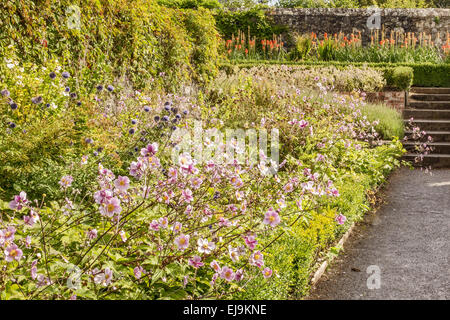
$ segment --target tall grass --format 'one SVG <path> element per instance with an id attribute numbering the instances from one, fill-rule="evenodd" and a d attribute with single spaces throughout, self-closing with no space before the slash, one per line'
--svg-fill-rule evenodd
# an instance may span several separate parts
<path id="1" fill-rule="evenodd" d="M 387 106 L 383 104 L 378 104 L 368 103 L 361 107 L 362 114 L 366 116 L 368 120 L 372 122 L 376 121 L 380 122 L 375 127 L 378 133 L 385 139 L 392 139 L 392 137 L 397 137 L 401 139 L 404 135 L 404 125 L 401 114 L 400 112 Z"/>

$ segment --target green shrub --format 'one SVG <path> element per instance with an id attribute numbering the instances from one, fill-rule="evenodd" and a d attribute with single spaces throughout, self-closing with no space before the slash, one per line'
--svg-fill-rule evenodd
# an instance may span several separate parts
<path id="1" fill-rule="evenodd" d="M 51 58 L 58 58 L 71 73 L 79 79 L 79 84 L 92 89 L 99 83 L 109 81 L 117 77 L 124 77 L 132 80 L 136 87 L 141 88 L 151 83 L 172 89 L 177 88 L 179 83 L 191 80 L 207 80 L 217 72 L 215 64 L 219 40 L 214 25 L 214 18 L 207 9 L 199 11 L 172 9 L 158 5 L 155 0 L 81 1 L 26 1 L 8 1 L 0 8 L 0 56 L 5 55 L 4 49 L 12 45 L 23 60 L 43 64 Z M 76 22 L 77 12 L 68 10 L 74 5 L 79 7 L 80 28 L 72 28 L 70 23 Z"/>
<path id="2" fill-rule="evenodd" d="M 394 87 L 399 89 L 403 91 L 408 91 L 410 88 L 413 82 L 413 69 L 410 67 L 406 67 L 398 66 L 400 67 L 395 67 L 392 71 L 392 83 Z"/>
<path id="3" fill-rule="evenodd" d="M 214 16 L 216 20 L 216 25 L 218 30 L 224 39 L 231 39 L 232 35 L 237 35 L 240 30 L 247 33 L 248 29 L 251 37 L 255 37 L 258 39 L 272 39 L 273 35 L 279 35 L 289 29 L 286 26 L 276 25 L 265 13 L 261 8 L 256 7 L 248 10 L 239 10 L 235 11 L 223 10 L 219 10 L 214 13 Z"/>
<path id="4" fill-rule="evenodd" d="M 184 24 L 193 43 L 191 58 L 190 60 L 192 64 L 198 70 L 194 75 L 194 80 L 200 83 L 205 83 L 210 81 L 216 74 L 218 70 L 217 65 L 219 45 L 218 39 L 218 35 L 216 30 L 214 21 L 211 17 L 209 10 L 201 8 L 197 10 L 186 10 Z"/>
<path id="5" fill-rule="evenodd" d="M 420 64 L 413 64 L 407 65 L 413 68 L 414 72 L 413 86 L 436 87 L 450 87 L 450 64 L 439 64 L 439 65 L 428 63 L 424 63 Z"/>

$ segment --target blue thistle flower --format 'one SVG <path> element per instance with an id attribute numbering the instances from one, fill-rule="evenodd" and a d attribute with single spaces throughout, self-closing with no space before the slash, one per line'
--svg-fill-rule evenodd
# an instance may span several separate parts
<path id="1" fill-rule="evenodd" d="M 35 97 L 31 99 L 32 103 L 37 104 L 38 104 L 42 103 L 43 99 L 41 96 L 36 96 L 38 97 Z"/>
<path id="2" fill-rule="evenodd" d="M 66 71 L 62 72 L 62 77 L 66 79 L 70 77 L 70 73 Z"/>
<path id="3" fill-rule="evenodd" d="M 135 133 L 135 129 L 133 128 L 132 127 L 129 131 L 130 134 L 134 134 Z"/>
<path id="4" fill-rule="evenodd" d="M 1 91 L 2 96 L 5 97 L 9 97 L 10 95 L 10 94 L 9 90 L 5 89 Z"/>
<path id="5" fill-rule="evenodd" d="M 55 79 L 56 77 L 56 73 L 52 71 L 53 72 L 50 72 L 49 76 L 51 79 Z"/>
<path id="6" fill-rule="evenodd" d="M 107 88 L 108 91 L 110 92 L 114 91 L 114 87 L 112 85 L 108 85 Z"/>
<path id="7" fill-rule="evenodd" d="M 160 116 L 155 116 L 154 118 L 155 122 L 158 122 L 160 120 Z"/>
<path id="8" fill-rule="evenodd" d="M 10 106 L 12 110 L 14 110 L 18 108 L 18 105 L 14 102 L 11 101 Z"/>
<path id="9" fill-rule="evenodd" d="M 102 91 L 103 90 L 103 86 L 101 85 L 99 85 L 95 88 L 99 91 Z"/>

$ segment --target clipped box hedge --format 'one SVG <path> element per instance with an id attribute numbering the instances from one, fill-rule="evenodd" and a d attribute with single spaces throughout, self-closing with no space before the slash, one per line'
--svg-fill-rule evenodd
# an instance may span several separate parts
<path id="1" fill-rule="evenodd" d="M 330 66 L 330 65 L 343 68 L 349 65 L 357 66 L 361 66 L 365 65 L 374 68 L 383 70 L 385 78 L 387 83 L 387 87 L 403 90 L 409 87 L 404 85 L 410 81 L 405 79 L 403 85 L 399 83 L 398 74 L 394 76 L 394 69 L 397 67 L 407 67 L 412 69 L 403 69 L 402 77 L 406 77 L 404 73 L 410 74 L 407 70 L 412 70 L 413 74 L 412 81 L 412 86 L 429 87 L 450 87 L 450 64 L 415 63 L 355 63 L 331 61 L 327 62 L 319 62 L 307 61 L 303 62 L 289 61 L 263 60 L 235 60 L 237 61 L 221 63 L 220 69 L 230 69 L 234 66 L 237 66 L 241 68 L 249 68 L 257 65 L 264 64 L 302 65 L 321 66 Z"/>

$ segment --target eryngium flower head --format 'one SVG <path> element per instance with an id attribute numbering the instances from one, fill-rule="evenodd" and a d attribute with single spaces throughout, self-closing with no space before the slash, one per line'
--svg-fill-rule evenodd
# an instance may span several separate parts
<path id="1" fill-rule="evenodd" d="M 41 96 L 36 96 L 38 97 L 35 97 L 31 99 L 32 103 L 37 104 L 38 104 L 42 103 L 43 99 Z"/>

